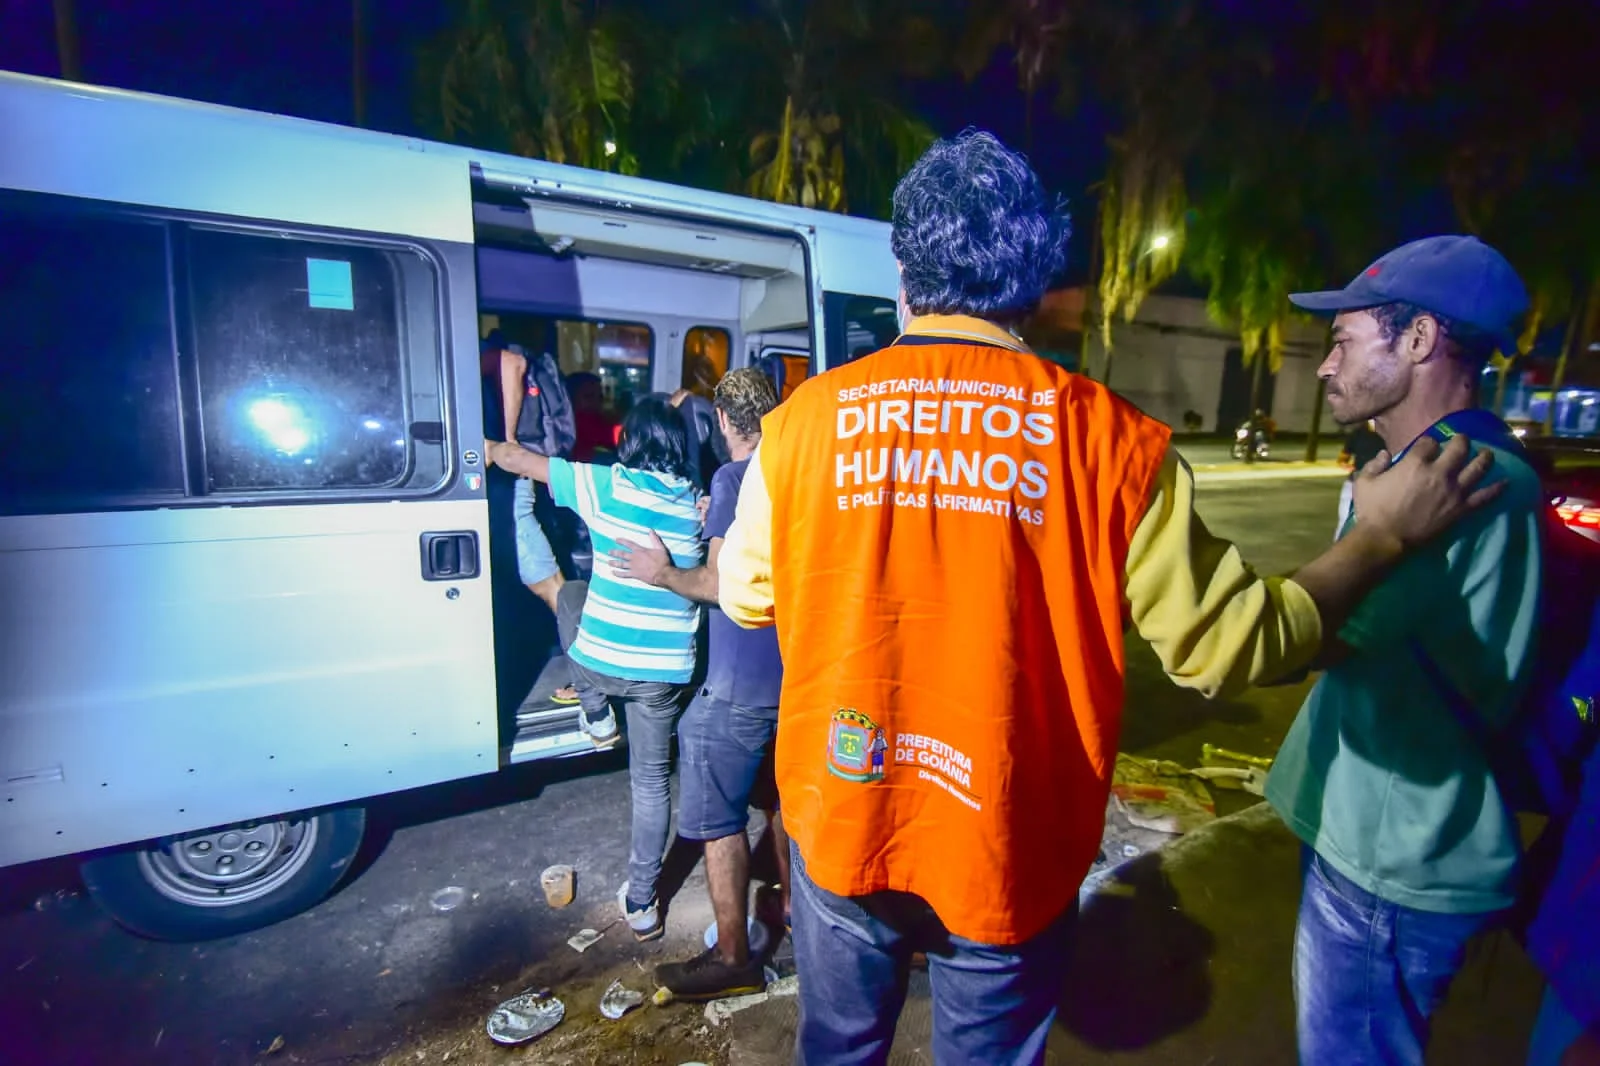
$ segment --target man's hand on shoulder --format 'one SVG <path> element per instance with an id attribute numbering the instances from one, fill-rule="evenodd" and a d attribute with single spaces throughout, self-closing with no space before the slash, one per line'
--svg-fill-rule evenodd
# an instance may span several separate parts
<path id="1" fill-rule="evenodd" d="M 1431 540 L 1467 513 L 1490 502 L 1506 488 L 1504 480 L 1479 488 L 1493 465 L 1493 453 L 1483 448 L 1474 457 L 1465 437 L 1456 436 L 1443 449 L 1429 436 L 1417 441 L 1398 464 L 1392 464 L 1388 452 L 1380 452 L 1355 478 L 1353 488 L 1357 520 L 1354 530 L 1365 529 L 1364 536 L 1391 538 L 1398 548 L 1409 549 Z"/>
<path id="2" fill-rule="evenodd" d="M 667 574 L 675 568 L 669 552 L 659 535 L 653 529 L 650 533 L 650 545 L 642 545 L 625 538 L 619 538 L 617 547 L 610 552 L 610 560 L 614 574 L 619 578 L 636 580 L 659 587 L 666 587 Z"/>

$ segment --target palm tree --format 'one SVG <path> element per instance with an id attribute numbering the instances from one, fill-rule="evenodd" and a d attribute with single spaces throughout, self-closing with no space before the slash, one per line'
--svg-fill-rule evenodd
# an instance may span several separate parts
<path id="1" fill-rule="evenodd" d="M 580 0 L 464 0 L 455 25 L 426 49 L 422 68 L 428 117 L 446 138 L 593 169 L 637 172 L 637 159 L 628 142 L 629 122 L 635 102 L 634 61 L 628 46 L 630 25 L 621 15 Z"/>
<path id="2" fill-rule="evenodd" d="M 933 142 L 933 131 L 903 104 L 897 78 L 930 74 L 942 60 L 941 36 L 930 21 L 915 16 L 909 3 L 893 0 L 870 4 L 857 0 L 817 0 L 808 4 L 788 0 L 763 0 L 758 15 L 735 23 L 746 55 L 761 58 L 744 66 L 743 96 L 771 116 L 757 123 L 747 142 L 750 168 L 745 191 L 765 199 L 837 211 L 856 205 L 884 213 L 895 180 Z"/>
<path id="3" fill-rule="evenodd" d="M 1132 322 L 1147 295 L 1176 272 L 1184 253 L 1189 204 L 1187 171 L 1208 124 L 1221 44 L 1210 40 L 1214 33 L 1188 2 L 1150 4 L 1135 2 L 1080 7 L 1078 43 L 1098 57 L 1098 89 L 1122 116 L 1122 132 L 1110 138 L 1108 174 L 1100 186 L 1094 250 L 1098 269 L 1092 272 L 1096 307 L 1094 317 L 1104 358 L 1099 379 L 1108 384 L 1115 351 L 1114 322 Z"/>
<path id="4" fill-rule="evenodd" d="M 1120 317 L 1125 324 L 1133 320 L 1147 295 L 1175 272 L 1184 252 L 1187 195 L 1180 163 L 1151 142 L 1149 135 L 1137 130 L 1130 137 L 1113 140 L 1111 169 L 1101 188 L 1096 237 L 1100 266 L 1096 291 L 1097 326 L 1104 357 L 1099 378 L 1109 386 L 1114 353 L 1113 322 Z"/>

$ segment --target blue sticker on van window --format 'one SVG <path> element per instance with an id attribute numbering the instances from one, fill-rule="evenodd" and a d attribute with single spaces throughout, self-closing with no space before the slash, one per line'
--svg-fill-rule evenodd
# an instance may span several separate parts
<path id="1" fill-rule="evenodd" d="M 308 303 L 311 308 L 354 310 L 354 300 L 351 264 L 347 261 L 307 258 Z"/>

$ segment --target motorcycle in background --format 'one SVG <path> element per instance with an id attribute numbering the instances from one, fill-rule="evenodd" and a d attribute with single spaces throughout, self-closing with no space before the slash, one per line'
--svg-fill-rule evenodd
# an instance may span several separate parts
<path id="1" fill-rule="evenodd" d="M 1265 426 L 1255 419 L 1249 419 L 1236 429 L 1232 450 L 1232 458 L 1237 461 L 1251 462 L 1268 459 L 1270 454 L 1270 436 Z"/>

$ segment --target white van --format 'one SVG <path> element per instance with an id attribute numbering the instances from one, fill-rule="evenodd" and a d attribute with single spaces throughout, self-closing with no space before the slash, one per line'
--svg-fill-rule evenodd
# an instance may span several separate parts
<path id="1" fill-rule="evenodd" d="M 0 73 L 0 737 L 0 866 L 83 852 L 85 880 L 97 900 L 130 929 L 166 939 L 220 936 L 270 923 L 315 903 L 334 887 L 358 848 L 365 798 L 585 750 L 571 710 L 502 726 L 523 692 L 496 692 L 497 604 L 533 599 L 503 571 L 492 595 L 477 345 L 489 327 L 553 329 L 563 370 L 598 373 L 613 404 L 681 385 L 686 351 L 717 374 L 767 355 L 783 356 L 790 385 L 892 337 L 896 281 L 887 225 L 451 146 L 225 108 Z"/>

